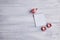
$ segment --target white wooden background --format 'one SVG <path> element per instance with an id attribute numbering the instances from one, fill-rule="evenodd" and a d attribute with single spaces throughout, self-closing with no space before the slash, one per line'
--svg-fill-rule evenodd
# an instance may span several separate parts
<path id="1" fill-rule="evenodd" d="M 60 0 L 0 0 L 0 40 L 60 40 Z M 31 8 L 36 8 L 34 7 L 38 8 L 38 13 L 39 13 L 45 14 L 46 17 L 48 22 L 51 22 L 53 26 L 49 29 L 48 28 L 45 32 L 41 32 L 43 31 L 37 29 L 36 27 L 35 29 L 33 18 L 31 14 L 29 12 Z"/>

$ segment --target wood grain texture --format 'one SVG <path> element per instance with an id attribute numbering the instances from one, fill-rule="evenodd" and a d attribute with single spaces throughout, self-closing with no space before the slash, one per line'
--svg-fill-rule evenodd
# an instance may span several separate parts
<path id="1" fill-rule="evenodd" d="M 60 40 L 60 4 L 59 0 L 0 0 L 0 40 Z M 30 12 L 29 14 L 29 12 L 31 8 L 35 8 L 36 6 L 38 9 L 38 13 L 46 14 L 45 15 L 46 17 L 48 22 L 51 22 L 53 26 L 49 29 L 48 29 L 44 32 L 43 32 L 40 30 L 36 28 L 35 29 L 33 18 L 31 14 Z"/>

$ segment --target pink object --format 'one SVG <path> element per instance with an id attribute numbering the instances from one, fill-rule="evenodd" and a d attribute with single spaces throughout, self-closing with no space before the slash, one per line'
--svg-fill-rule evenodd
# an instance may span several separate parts
<path id="1" fill-rule="evenodd" d="M 42 26 L 41 29 L 42 31 L 46 31 L 46 26 Z"/>
<path id="2" fill-rule="evenodd" d="M 32 14 L 35 14 L 37 10 L 37 8 L 33 8 L 31 11 Z"/>
<path id="3" fill-rule="evenodd" d="M 47 28 L 49 28 L 53 25 L 50 23 L 48 23 L 46 24 Z"/>

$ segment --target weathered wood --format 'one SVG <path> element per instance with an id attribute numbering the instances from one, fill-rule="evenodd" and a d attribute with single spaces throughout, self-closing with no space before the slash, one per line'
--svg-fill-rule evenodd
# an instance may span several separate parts
<path id="1" fill-rule="evenodd" d="M 0 40 L 60 40 L 60 24 L 59 26 L 60 22 L 60 4 L 59 0 L 0 0 Z M 45 14 L 45 15 L 47 19 L 47 21 L 52 23 L 52 27 L 49 29 L 46 30 L 48 31 L 42 32 L 42 31 L 37 29 L 37 28 L 34 27 L 34 23 L 33 18 L 31 14 L 30 12 L 29 14 L 29 12 L 31 8 L 35 8 L 35 7 L 39 9 L 38 12 L 39 13 Z"/>

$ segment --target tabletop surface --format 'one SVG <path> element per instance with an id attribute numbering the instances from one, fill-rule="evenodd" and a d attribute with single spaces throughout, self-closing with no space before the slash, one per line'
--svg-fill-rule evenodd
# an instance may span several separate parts
<path id="1" fill-rule="evenodd" d="M 60 40 L 60 0 L 0 0 L 0 40 Z M 46 28 L 48 29 L 44 32 L 43 32 L 35 27 L 33 17 L 31 13 L 29 12 L 31 9 L 32 8 L 38 8 L 38 12 L 36 13 L 41 13 L 45 15 L 47 19 L 47 23 L 48 22 L 52 23 L 52 27 L 50 28 Z"/>

